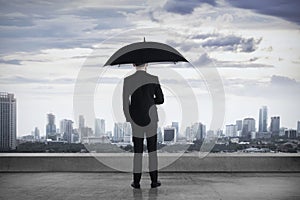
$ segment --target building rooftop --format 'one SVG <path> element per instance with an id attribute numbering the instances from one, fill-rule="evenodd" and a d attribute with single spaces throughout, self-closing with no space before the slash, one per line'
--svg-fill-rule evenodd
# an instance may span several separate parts
<path id="1" fill-rule="evenodd" d="M 107 200 L 112 199 L 140 199 L 152 200 L 157 199 L 161 200 L 168 199 L 176 200 L 203 199 L 207 200 L 212 199 L 228 199 L 232 200 L 237 199 L 287 199 L 291 200 L 296 199 L 300 199 L 300 192 L 299 188 L 300 180 L 300 173 L 160 173 L 159 178 L 162 183 L 162 187 L 155 189 L 150 189 L 150 179 L 148 173 L 143 174 L 141 182 L 141 189 L 132 189 L 130 185 L 132 178 L 131 173 L 81 173 L 61 172 L 48 173 L 0 173 L 0 199 L 12 200 L 35 199 L 45 199 L 49 200 L 66 199 L 66 200 L 89 199 L 103 199 Z"/>

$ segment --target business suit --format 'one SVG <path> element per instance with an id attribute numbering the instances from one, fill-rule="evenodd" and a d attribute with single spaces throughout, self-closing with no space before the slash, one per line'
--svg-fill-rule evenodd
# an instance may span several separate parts
<path id="1" fill-rule="evenodd" d="M 149 171 L 152 182 L 157 182 L 158 171 L 157 168 L 157 125 L 158 117 L 156 104 L 162 104 L 164 101 L 164 97 L 159 82 L 158 77 L 147 73 L 146 71 L 141 70 L 137 70 L 135 73 L 129 76 L 124 79 L 123 88 L 123 109 L 126 121 L 131 123 L 132 131 L 132 137 L 134 145 L 133 173 L 134 182 L 139 183 L 141 178 L 142 166 L 143 143 L 144 139 L 144 133 L 146 134 L 148 154 L 149 154 Z"/>

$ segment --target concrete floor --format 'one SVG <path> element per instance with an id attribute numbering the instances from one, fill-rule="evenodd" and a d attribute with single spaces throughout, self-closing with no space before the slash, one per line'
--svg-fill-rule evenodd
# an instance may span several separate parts
<path id="1" fill-rule="evenodd" d="M 0 173 L 0 200 L 32 200 L 36 199 L 57 200 L 72 200 L 83 199 L 87 200 L 126 199 L 168 199 L 173 200 L 182 199 L 186 200 L 191 199 L 219 199 L 226 199 L 230 200 L 235 199 L 276 199 L 280 200 L 289 199 L 300 199 L 300 192 L 299 188 L 300 182 L 300 173 L 160 173 L 159 176 L 162 183 L 162 187 L 155 189 L 150 189 L 150 182 L 148 173 L 143 174 L 141 185 L 142 189 L 132 189 L 130 185 L 132 177 L 130 173 L 71 173 L 58 172 L 54 173 Z"/>

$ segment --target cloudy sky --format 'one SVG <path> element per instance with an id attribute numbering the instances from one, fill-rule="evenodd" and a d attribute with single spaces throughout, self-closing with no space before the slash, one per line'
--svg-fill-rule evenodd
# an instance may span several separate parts
<path id="1" fill-rule="evenodd" d="M 281 116 L 281 125 L 285 127 L 296 128 L 296 123 L 300 118 L 299 106 L 300 98 L 300 25 L 299 2 L 291 0 L 238 1 L 228 0 L 207 0 L 181 1 L 177 0 L 151 1 L 134 0 L 108 1 L 18 1 L 14 0 L 6 1 L 0 0 L 0 92 L 15 93 L 18 104 L 18 136 L 29 134 L 36 126 L 45 134 L 46 114 L 52 111 L 56 116 L 56 125 L 63 118 L 75 120 L 73 106 L 74 88 L 78 79 L 78 75 L 84 66 L 89 73 L 90 81 L 97 81 L 95 93 L 95 113 L 97 118 L 105 118 L 107 122 L 107 129 L 111 130 L 115 118 L 112 114 L 113 105 L 119 98 L 113 98 L 121 83 L 124 76 L 133 72 L 131 67 L 109 68 L 104 75 L 99 74 L 99 69 L 114 51 L 127 44 L 141 41 L 145 36 L 146 40 L 166 43 L 176 48 L 198 69 L 216 68 L 222 80 L 225 93 L 225 112 L 224 125 L 234 123 L 238 119 L 249 117 L 258 118 L 258 109 L 263 105 L 268 105 L 269 117 L 276 115 Z M 172 68 L 187 80 L 195 93 L 198 104 L 199 119 L 209 127 L 212 115 L 210 92 L 205 85 L 205 77 L 195 75 L 195 69 L 183 64 Z M 173 121 L 181 120 L 180 104 L 176 99 L 181 94 L 174 94 L 170 89 L 172 84 L 180 84 L 180 82 L 161 77 L 162 88 L 166 95 L 166 103 L 159 108 L 163 121 L 161 125 L 166 125 Z M 93 120 L 89 120 L 90 127 Z"/>

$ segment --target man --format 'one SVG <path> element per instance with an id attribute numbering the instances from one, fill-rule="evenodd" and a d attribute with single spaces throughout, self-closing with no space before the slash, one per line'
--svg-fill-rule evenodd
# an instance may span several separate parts
<path id="1" fill-rule="evenodd" d="M 142 171 L 142 161 L 144 141 L 144 133 L 146 134 L 147 146 L 149 157 L 149 172 L 151 179 L 151 188 L 159 187 L 162 184 L 158 180 L 157 148 L 157 125 L 158 117 L 156 104 L 162 104 L 164 101 L 164 97 L 159 82 L 158 77 L 150 74 L 146 72 L 147 67 L 147 63 L 137 63 L 132 65 L 136 68 L 136 73 L 124 78 L 123 89 L 123 109 L 126 121 L 131 123 L 132 131 L 132 138 L 134 146 L 133 173 L 133 181 L 131 186 L 135 188 L 140 188 L 140 183 Z"/>

